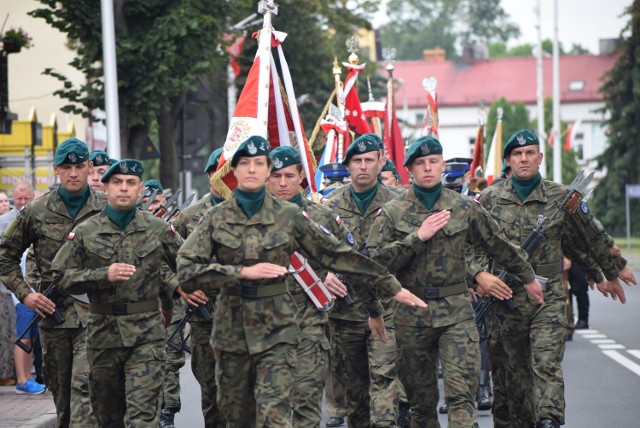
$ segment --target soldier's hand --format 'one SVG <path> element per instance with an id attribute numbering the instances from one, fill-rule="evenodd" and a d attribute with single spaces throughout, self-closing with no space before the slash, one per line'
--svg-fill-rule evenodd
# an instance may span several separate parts
<path id="1" fill-rule="evenodd" d="M 335 297 L 344 298 L 348 293 L 347 287 L 337 278 L 335 274 L 328 272 L 327 276 L 324 282 L 324 284 L 329 292 Z"/>
<path id="2" fill-rule="evenodd" d="M 477 284 L 476 291 L 482 296 L 490 296 L 500 300 L 508 299 L 512 297 L 512 290 L 502 281 L 497 277 L 488 272 L 482 271 L 475 275 L 474 279 Z"/>
<path id="3" fill-rule="evenodd" d="M 633 273 L 629 268 L 630 267 L 626 266 L 621 270 L 620 269 L 619 278 L 619 279 L 625 283 L 625 284 L 629 285 L 634 284 L 632 285 L 637 285 L 637 281 Z"/>
<path id="4" fill-rule="evenodd" d="M 619 257 L 621 256 L 621 252 L 620 248 L 616 245 L 614 244 L 609 250 L 611 255 L 614 257 Z"/>
<path id="5" fill-rule="evenodd" d="M 109 266 L 107 273 L 109 282 L 126 281 L 135 273 L 136 269 L 135 265 L 123 263 L 114 263 Z"/>
<path id="6" fill-rule="evenodd" d="M 49 299 L 40 293 L 33 292 L 28 294 L 23 298 L 22 303 L 24 304 L 36 312 L 39 316 L 43 318 L 47 315 L 53 314 L 55 310 L 55 304 Z"/>
<path id="7" fill-rule="evenodd" d="M 531 297 L 540 304 L 544 303 L 543 291 L 541 285 L 536 278 L 533 281 L 524 285 L 525 290 L 529 295 Z"/>
<path id="8" fill-rule="evenodd" d="M 172 318 L 173 312 L 173 310 L 171 309 L 161 309 L 161 313 L 163 317 L 164 321 L 164 327 L 166 328 L 170 326 Z"/>
<path id="9" fill-rule="evenodd" d="M 468 292 L 469 292 L 474 303 L 477 303 L 478 301 L 478 295 L 474 289 L 472 288 L 468 288 Z"/>
<path id="10" fill-rule="evenodd" d="M 387 343 L 388 337 L 385 328 L 383 315 L 380 315 L 376 317 L 368 317 L 368 324 L 371 331 L 372 336 L 373 340 L 380 340 L 384 343 Z"/>
<path id="11" fill-rule="evenodd" d="M 422 308 L 427 308 L 427 304 L 423 300 L 416 296 L 408 290 L 402 287 L 401 291 L 394 295 L 394 300 L 400 303 L 410 306 L 416 306 Z"/>
<path id="12" fill-rule="evenodd" d="M 282 266 L 270 263 L 258 263 L 252 266 L 245 266 L 241 268 L 240 273 L 240 278 L 245 279 L 272 279 L 287 274 L 287 268 Z"/>
<path id="13" fill-rule="evenodd" d="M 606 297 L 610 296 L 615 301 L 619 299 L 622 304 L 626 304 L 626 299 L 625 295 L 624 290 L 621 285 L 619 279 L 615 279 L 610 281 L 608 280 L 602 281 L 605 285 L 605 291 L 602 290 L 600 284 L 598 284 L 598 288 L 602 293 Z"/>
<path id="14" fill-rule="evenodd" d="M 451 215 L 450 211 L 440 211 L 426 218 L 422 223 L 420 227 L 417 232 L 417 234 L 420 240 L 423 241 L 429 240 L 436 232 L 444 227 L 447 223 Z"/>
<path id="15" fill-rule="evenodd" d="M 204 292 L 200 290 L 197 290 L 192 293 L 185 293 L 179 286 L 175 289 L 180 295 L 183 300 L 188 304 L 195 307 L 207 304 L 208 298 Z"/>

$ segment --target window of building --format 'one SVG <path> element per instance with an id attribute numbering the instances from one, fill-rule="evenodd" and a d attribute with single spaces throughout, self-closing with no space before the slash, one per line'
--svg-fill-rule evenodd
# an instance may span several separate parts
<path id="1" fill-rule="evenodd" d="M 585 87 L 585 81 L 583 80 L 574 80 L 570 82 L 568 87 L 569 91 L 583 91 Z"/>

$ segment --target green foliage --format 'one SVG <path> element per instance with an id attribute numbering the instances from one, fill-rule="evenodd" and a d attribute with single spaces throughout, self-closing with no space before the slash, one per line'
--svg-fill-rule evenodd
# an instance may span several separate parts
<path id="1" fill-rule="evenodd" d="M 414 60 L 421 59 L 423 50 L 439 47 L 444 49 L 448 58 L 456 58 L 459 54 L 457 47 L 472 44 L 481 44 L 499 40 L 504 42 L 519 35 L 519 29 L 509 21 L 498 0 L 441 0 L 437 1 L 421 0 L 389 0 L 387 7 L 389 22 L 381 27 L 383 45 L 396 47 L 399 60 Z"/>
<path id="2" fill-rule="evenodd" d="M 15 43 L 19 48 L 23 48 L 27 49 L 33 46 L 32 37 L 25 31 L 21 27 L 9 29 L 1 35 L 2 42 L 6 41 Z"/>
<path id="3" fill-rule="evenodd" d="M 508 48 L 506 43 L 502 41 L 495 41 L 488 44 L 490 58 L 511 57 L 534 56 L 536 51 L 534 44 L 527 43 L 518 45 Z M 553 55 L 553 43 L 551 39 L 545 39 L 542 43 L 542 49 L 545 56 Z M 574 43 L 568 53 L 572 55 L 581 54 L 588 54 L 589 50 L 578 44 Z M 562 55 L 566 54 L 566 53 L 561 42 L 559 42 L 559 54 Z"/>
<path id="4" fill-rule="evenodd" d="M 493 103 L 490 108 L 487 118 L 486 133 L 486 138 L 487 146 L 484 152 L 486 158 L 489 152 L 493 136 L 495 132 L 497 121 L 497 109 L 501 106 L 503 110 L 502 127 L 502 147 L 504 147 L 510 136 L 518 130 L 523 129 L 530 129 L 530 123 L 527 110 L 523 103 L 512 104 L 503 97 Z"/>
<path id="5" fill-rule="evenodd" d="M 629 34 L 623 41 L 618 51 L 619 56 L 612 70 L 607 74 L 605 82 L 601 90 L 604 96 L 605 105 L 601 111 L 606 118 L 605 123 L 608 129 L 607 134 L 609 145 L 598 159 L 599 165 L 607 168 L 607 173 L 595 189 L 591 205 L 596 215 L 601 221 L 610 234 L 625 235 L 625 184 L 640 184 L 640 139 L 637 132 L 637 127 L 640 122 L 640 42 L 640 1 L 636 0 L 626 11 L 630 18 L 623 34 Z M 636 237 L 640 232 L 640 224 L 632 214 L 632 232 Z M 630 202 L 631 213 L 640 211 L 640 201 L 633 198 Z"/>

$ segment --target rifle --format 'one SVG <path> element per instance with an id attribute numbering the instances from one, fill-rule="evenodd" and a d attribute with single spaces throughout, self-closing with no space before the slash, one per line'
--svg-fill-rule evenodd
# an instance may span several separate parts
<path id="1" fill-rule="evenodd" d="M 181 206 L 174 205 L 173 209 L 166 213 L 162 218 L 164 221 L 169 222 L 174 218 L 181 212 L 190 205 L 193 200 L 195 196 L 195 192 L 194 192 L 187 198 Z"/>
<path id="2" fill-rule="evenodd" d="M 156 209 L 151 213 L 157 217 L 161 218 L 166 214 L 168 210 L 174 202 L 176 202 L 179 195 L 181 191 L 181 189 L 177 189 L 177 191 L 167 200 L 166 201 L 164 205 L 159 205 Z"/>
<path id="3" fill-rule="evenodd" d="M 27 353 L 32 353 L 32 348 L 23 343 L 22 340 L 27 333 L 29 331 L 43 318 L 36 314 L 25 329 L 19 336 L 14 343 Z M 58 291 L 52 282 L 42 294 L 46 297 L 52 300 L 56 300 L 60 293 Z M 64 323 L 65 319 L 63 315 L 56 309 L 52 314 L 46 317 L 53 317 L 54 321 L 59 325 Z"/>
<path id="4" fill-rule="evenodd" d="M 562 202 L 556 202 L 556 208 L 550 216 L 546 217 L 542 214 L 538 216 L 537 225 L 526 239 L 521 248 L 530 256 L 540 243 L 543 237 L 543 229 L 562 211 L 575 212 L 585 190 L 592 180 L 594 175 L 593 171 L 585 177 L 584 171 L 581 171 L 574 179 L 569 186 L 569 191 Z M 484 297 L 474 309 L 475 313 L 476 324 L 482 338 L 487 338 L 487 333 L 486 318 L 496 299 L 489 297 Z M 519 278 L 505 270 L 497 277 L 512 288 L 523 285 Z M 536 275 L 536 279 L 540 282 L 544 290 L 548 282 L 547 278 Z M 511 298 L 504 301 L 511 310 L 518 308 Z"/>
<path id="5" fill-rule="evenodd" d="M 167 340 L 167 345 L 172 349 L 178 352 L 187 351 L 185 352 L 191 353 L 191 349 L 186 343 L 192 333 L 185 336 L 184 333 L 184 328 L 194 314 L 194 313 L 198 313 L 207 323 L 213 320 L 211 313 L 207 310 L 206 305 L 199 305 L 196 307 L 188 305 L 185 315 Z M 173 342 L 173 338 L 178 334 L 180 339 L 177 343 Z"/>

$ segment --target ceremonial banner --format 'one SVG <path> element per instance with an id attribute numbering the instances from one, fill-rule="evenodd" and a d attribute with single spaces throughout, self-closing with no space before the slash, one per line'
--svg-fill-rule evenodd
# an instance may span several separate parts
<path id="1" fill-rule="evenodd" d="M 489 185 L 491 185 L 495 179 L 501 176 L 502 172 L 502 115 L 503 113 L 502 108 L 498 108 L 498 118 L 487 160 L 487 165 L 485 177 Z"/>
<path id="2" fill-rule="evenodd" d="M 567 131 L 566 139 L 565 140 L 564 151 L 568 151 L 572 149 L 574 145 L 577 132 L 581 125 L 581 120 L 579 119 L 572 124 L 571 124 L 568 130 Z"/>
<path id="3" fill-rule="evenodd" d="M 358 65 L 347 63 L 342 64 L 347 68 L 348 72 L 344 85 L 343 100 L 345 111 L 345 119 L 348 123 L 350 127 L 355 133 L 360 135 L 371 132 L 362 108 L 357 91 L 357 76 L 365 68 L 365 64 Z M 348 147 L 345 141 L 345 152 Z"/>
<path id="4" fill-rule="evenodd" d="M 427 93 L 427 106 L 425 116 L 425 121 L 421 136 L 431 136 L 438 139 L 438 127 L 439 121 L 438 114 L 437 91 L 436 93 L 437 83 L 437 79 L 434 77 L 424 78 L 422 83 L 424 88 Z"/>
<path id="5" fill-rule="evenodd" d="M 471 178 L 475 177 L 477 167 L 479 167 L 484 170 L 484 125 L 480 123 L 477 133 L 474 145 L 473 155 L 473 159 L 470 168 L 470 176 Z"/>
<path id="6" fill-rule="evenodd" d="M 405 159 L 405 153 L 404 142 L 397 118 L 394 97 L 393 79 L 391 76 L 387 83 L 387 98 L 383 140 L 388 157 L 396 165 L 396 169 L 400 176 L 402 184 L 409 184 L 408 172 L 403 166 Z"/>

